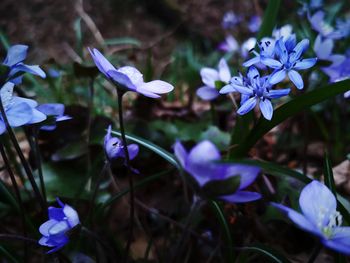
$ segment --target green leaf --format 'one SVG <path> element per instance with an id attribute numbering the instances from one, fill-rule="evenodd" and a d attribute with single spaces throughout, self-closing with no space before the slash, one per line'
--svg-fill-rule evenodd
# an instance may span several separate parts
<path id="1" fill-rule="evenodd" d="M 264 37 L 268 37 L 271 36 L 273 30 L 276 24 L 276 21 L 281 1 L 282 0 L 269 0 L 268 5 L 264 13 L 262 24 L 259 31 L 257 38 L 259 40 Z"/>
<path id="2" fill-rule="evenodd" d="M 303 110 L 308 108 L 321 102 L 327 99 L 350 90 L 350 80 L 344 80 L 339 82 L 328 85 L 301 95 L 292 100 L 275 110 L 273 117 L 271 121 L 269 121 L 262 117 L 260 119 L 244 140 L 230 153 L 230 158 L 238 157 L 242 157 L 246 155 L 249 151 L 263 135 L 282 122 L 290 117 L 295 115 Z"/>
<path id="3" fill-rule="evenodd" d="M 199 140 L 197 141 L 209 140 L 215 144 L 218 148 L 220 150 L 228 149 L 227 148 L 230 143 L 230 134 L 226 132 L 221 131 L 218 127 L 214 126 L 210 126 L 208 129 L 201 134 Z"/>
<path id="4" fill-rule="evenodd" d="M 239 250 L 241 250 L 247 252 L 253 252 L 257 253 L 266 257 L 271 260 L 268 262 L 286 263 L 290 263 L 290 261 L 278 252 L 275 250 L 271 248 L 261 244 L 254 244 L 252 245 L 239 248 Z M 261 262 L 267 262 L 261 259 L 259 259 L 263 261 Z"/>
<path id="5" fill-rule="evenodd" d="M 175 158 L 173 154 L 170 153 L 164 149 L 147 140 L 130 134 L 126 134 L 126 138 L 130 140 L 147 148 L 155 153 L 167 161 L 174 166 L 179 170 L 181 170 L 181 167 Z M 121 136 L 121 133 L 118 131 L 112 131 L 111 133 L 118 136 Z"/>
<path id="6" fill-rule="evenodd" d="M 51 157 L 52 160 L 55 161 L 72 160 L 80 157 L 84 155 L 88 152 L 88 148 L 85 141 L 84 140 L 80 140 L 73 143 L 71 143 L 65 146 L 54 153 Z"/>
<path id="7" fill-rule="evenodd" d="M 332 192 L 335 196 L 337 195 L 335 187 L 335 184 L 333 174 L 332 165 L 329 156 L 327 152 L 325 152 L 324 157 L 324 176 L 325 184 Z"/>
<path id="8" fill-rule="evenodd" d="M 201 193 L 202 191 L 203 195 L 209 198 L 213 198 L 214 199 L 219 196 L 232 194 L 236 192 L 240 184 L 241 179 L 239 175 L 235 176 L 233 176 L 225 180 L 212 180 L 207 183 L 201 188 Z"/>
<path id="9" fill-rule="evenodd" d="M 233 242 L 230 230 L 222 208 L 217 201 L 210 201 L 210 206 L 211 204 L 212 209 L 216 215 L 219 220 L 221 226 L 223 230 L 226 240 L 227 250 L 228 258 L 227 262 L 234 262 L 234 255 L 233 246 Z"/>
<path id="10" fill-rule="evenodd" d="M 81 19 L 80 17 L 76 19 L 74 23 L 74 28 L 76 40 L 76 46 L 77 52 L 81 58 L 82 56 L 83 58 L 83 39 L 81 27 Z"/>
<path id="11" fill-rule="evenodd" d="M 9 260 L 9 262 L 18 263 L 20 262 L 15 258 L 15 257 L 11 255 L 11 253 L 2 246 L 0 246 L 0 255 L 2 256 L 1 258 Z"/>
<path id="12" fill-rule="evenodd" d="M 122 38 L 117 38 L 105 39 L 104 45 L 132 45 L 138 47 L 142 46 L 141 45 L 141 42 L 138 40 L 134 38 L 128 37 L 120 37 Z"/>

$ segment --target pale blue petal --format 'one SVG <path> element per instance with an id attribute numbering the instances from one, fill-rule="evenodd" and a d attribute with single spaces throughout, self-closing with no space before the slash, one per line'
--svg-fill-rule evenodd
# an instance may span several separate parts
<path id="1" fill-rule="evenodd" d="M 233 92 L 234 92 L 238 91 L 232 86 L 234 85 L 229 84 L 227 85 L 226 85 L 222 88 L 220 89 L 219 93 L 221 94 L 225 94 Z M 198 93 L 197 94 L 198 96 Z"/>
<path id="2" fill-rule="evenodd" d="M 15 74 L 13 72 L 17 71 L 18 72 L 23 71 L 21 72 L 26 72 L 31 74 L 41 76 L 39 77 L 44 78 L 46 77 L 46 73 L 37 65 L 33 65 L 19 64 L 20 65 L 16 65 L 14 69 L 16 71 L 11 70 L 10 75 L 11 76 Z"/>
<path id="3" fill-rule="evenodd" d="M 5 65 L 11 67 L 25 60 L 25 59 L 27 55 L 28 46 L 26 45 L 14 45 L 10 47 L 7 53 L 7 55 L 3 63 Z"/>
<path id="4" fill-rule="evenodd" d="M 314 180 L 303 188 L 299 198 L 299 204 L 301 209 L 303 213 L 308 219 L 311 222 L 315 225 L 317 225 L 319 219 L 320 213 L 324 212 L 327 216 L 335 212 L 337 204 L 334 196 L 330 190 L 323 184 L 315 180 Z M 328 218 L 329 217 L 325 216 L 324 220 L 321 222 L 323 227 L 328 223 Z"/>
<path id="5" fill-rule="evenodd" d="M 284 80 L 286 76 L 286 70 L 284 69 L 280 69 L 282 70 L 277 70 L 273 73 L 271 74 L 269 79 L 269 83 L 272 85 L 276 84 Z"/>
<path id="6" fill-rule="evenodd" d="M 224 82 L 226 83 L 230 81 L 231 75 L 230 70 L 226 61 L 223 57 L 219 62 L 218 69 L 219 79 Z"/>
<path id="7" fill-rule="evenodd" d="M 250 66 L 247 73 L 247 77 L 251 80 L 255 79 L 260 78 L 260 74 L 258 70 L 253 66 L 251 68 Z"/>
<path id="8" fill-rule="evenodd" d="M 68 229 L 69 231 L 69 226 L 67 222 L 65 221 L 58 221 L 57 223 L 52 225 L 48 230 L 49 235 L 61 235 L 67 231 Z"/>
<path id="9" fill-rule="evenodd" d="M 285 44 L 282 37 L 276 42 L 276 46 L 275 50 L 277 55 L 282 63 L 285 64 L 288 62 L 288 52 L 285 46 Z"/>
<path id="10" fill-rule="evenodd" d="M 261 60 L 262 63 L 267 66 L 271 68 L 278 69 L 282 67 L 283 66 L 282 63 L 274 59 L 266 57 L 262 57 Z"/>
<path id="11" fill-rule="evenodd" d="M 32 109 L 28 104 L 24 103 L 18 103 L 11 105 L 9 109 L 6 111 L 6 115 L 9 122 L 10 126 L 14 127 L 18 127 L 28 123 L 32 118 L 33 114 L 33 110 Z"/>
<path id="12" fill-rule="evenodd" d="M 270 90 L 264 94 L 267 98 L 272 99 L 277 99 L 281 97 L 285 96 L 289 94 L 291 89 L 288 88 L 288 89 L 271 90 Z"/>
<path id="13" fill-rule="evenodd" d="M 51 116 L 62 116 L 64 113 L 65 106 L 63 104 L 57 103 L 45 103 L 47 104 L 42 104 L 37 107 L 36 109 L 40 111 L 46 115 Z"/>
<path id="14" fill-rule="evenodd" d="M 320 237 L 324 236 L 323 235 L 319 229 L 303 215 L 290 208 L 283 205 L 272 202 L 271 205 L 281 210 L 282 212 L 286 213 L 290 220 L 294 223 L 300 228 L 304 230 L 312 233 Z"/>
<path id="15" fill-rule="evenodd" d="M 68 223 L 69 223 L 69 227 L 72 228 L 79 224 L 80 223 L 78 213 L 70 206 L 66 204 L 65 205 L 63 209 L 63 213 L 66 215 Z"/>
<path id="16" fill-rule="evenodd" d="M 265 119 L 270 120 L 271 120 L 273 113 L 273 109 L 271 101 L 268 99 L 261 99 L 259 103 L 259 106 L 263 116 L 264 116 Z"/>
<path id="17" fill-rule="evenodd" d="M 155 80 L 145 83 L 143 83 L 137 86 L 136 90 L 140 90 L 147 91 L 151 93 L 162 94 L 170 92 L 175 88 L 172 85 L 167 82 L 160 80 Z"/>
<path id="18" fill-rule="evenodd" d="M 303 80 L 301 76 L 297 71 L 293 70 L 289 70 L 288 73 L 289 79 L 294 83 L 298 90 L 299 89 L 303 89 L 304 85 Z"/>
<path id="19" fill-rule="evenodd" d="M 32 109 L 32 117 L 30 121 L 29 120 L 28 124 L 32 124 L 39 123 L 47 119 L 47 116 L 43 113 L 35 109 Z"/>
<path id="20" fill-rule="evenodd" d="M 49 229 L 53 226 L 59 222 L 60 221 L 58 221 L 54 219 L 51 219 L 47 221 L 42 224 L 39 228 L 39 232 L 44 236 L 48 237 L 50 235 L 49 233 Z"/>
<path id="21" fill-rule="evenodd" d="M 332 236 L 330 239 L 325 239 L 321 242 L 327 247 L 337 251 L 341 253 L 343 253 L 347 255 L 350 255 L 350 227 L 336 227 Z"/>
<path id="22" fill-rule="evenodd" d="M 253 109 L 254 109 L 257 103 L 257 99 L 254 97 L 251 98 L 245 101 L 243 105 L 237 110 L 237 112 L 239 115 L 243 115 L 247 113 Z"/>
<path id="23" fill-rule="evenodd" d="M 34 100 L 25 98 L 16 96 L 13 96 L 12 99 L 12 103 L 16 103 L 17 104 L 21 103 L 25 103 L 29 105 L 30 107 L 34 108 L 39 104 Z"/>
<path id="24" fill-rule="evenodd" d="M 237 192 L 231 195 L 220 196 L 219 198 L 228 202 L 235 203 L 242 203 L 249 202 L 257 200 L 261 198 L 261 194 L 255 192 L 243 191 L 237 191 Z"/>
<path id="25" fill-rule="evenodd" d="M 308 49 L 309 44 L 309 40 L 308 39 L 304 39 L 298 43 L 293 50 L 289 57 L 289 62 L 292 63 L 296 62 L 304 52 L 307 48 Z"/>
<path id="26" fill-rule="evenodd" d="M 210 68 L 202 68 L 200 71 L 200 76 L 201 74 L 202 81 L 205 85 L 210 87 L 215 88 L 215 81 L 218 81 L 219 79 L 219 74 L 217 70 Z"/>
<path id="27" fill-rule="evenodd" d="M 194 147 L 192 149 L 188 155 L 188 163 L 204 163 L 214 161 L 220 159 L 220 153 L 216 147 L 213 143 L 207 140 L 201 142 Z"/>
<path id="28" fill-rule="evenodd" d="M 261 59 L 260 56 L 255 56 L 257 57 L 252 58 L 245 62 L 243 64 L 244 67 L 249 67 L 260 62 Z"/>
<path id="29" fill-rule="evenodd" d="M 219 92 L 214 88 L 208 86 L 204 86 L 197 89 L 196 94 L 203 100 L 212 100 L 218 97 L 219 96 Z"/>
<path id="30" fill-rule="evenodd" d="M 309 59 L 305 59 L 296 61 L 294 67 L 293 65 L 293 69 L 297 70 L 301 70 L 310 68 L 316 64 L 317 60 L 317 58 L 307 58 Z"/>
<path id="31" fill-rule="evenodd" d="M 136 87 L 135 86 L 129 78 L 128 76 L 116 70 L 110 70 L 108 71 L 107 72 L 107 76 L 117 85 L 132 91 L 136 91 Z"/>
<path id="32" fill-rule="evenodd" d="M 105 76 L 109 78 L 109 76 L 107 72 L 110 71 L 116 70 L 114 66 L 96 49 L 94 48 L 92 51 L 89 47 L 88 49 L 97 67 Z"/>

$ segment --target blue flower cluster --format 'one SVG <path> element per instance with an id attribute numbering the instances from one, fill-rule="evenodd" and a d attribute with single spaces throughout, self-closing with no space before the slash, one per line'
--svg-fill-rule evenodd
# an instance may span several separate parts
<path id="1" fill-rule="evenodd" d="M 215 81 L 220 80 L 227 84 L 218 93 L 225 94 L 233 92 L 237 92 L 241 94 L 241 105 L 237 112 L 239 115 L 243 115 L 254 109 L 258 104 L 263 115 L 267 120 L 271 120 L 273 115 L 273 108 L 271 100 L 280 98 L 289 94 L 290 89 L 274 89 L 274 85 L 281 82 L 288 76 L 298 89 L 303 89 L 304 85 L 303 79 L 298 71 L 310 68 L 316 64 L 318 58 L 303 58 L 303 55 L 308 48 L 309 44 L 309 40 L 305 39 L 296 44 L 296 34 L 290 34 L 286 37 L 281 36 L 282 31 L 274 31 L 275 36 L 280 36 L 277 40 L 270 38 L 264 38 L 258 44 L 260 52 L 252 51 L 255 56 L 244 63 L 242 65 L 249 68 L 245 77 L 240 72 L 239 76 L 233 76 L 230 81 L 225 80 L 230 76 L 230 71 L 225 60 L 225 63 L 222 58 L 219 64 L 219 70 L 204 68 L 201 71 L 202 80 L 207 85 L 197 90 L 197 95 L 206 100 L 211 100 L 217 98 L 217 91 L 215 87 Z M 269 75 L 261 76 L 257 68 L 269 68 L 274 71 Z"/>

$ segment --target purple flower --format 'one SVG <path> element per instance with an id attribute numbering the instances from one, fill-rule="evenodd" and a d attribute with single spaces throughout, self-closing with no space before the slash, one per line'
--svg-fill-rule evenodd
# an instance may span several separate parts
<path id="1" fill-rule="evenodd" d="M 16 73 L 22 72 L 26 72 L 32 74 L 37 75 L 43 78 L 47 77 L 46 76 L 45 72 L 37 65 L 28 65 L 23 63 L 23 62 L 26 58 L 27 54 L 28 46 L 24 45 L 14 45 L 9 48 L 7 55 L 4 61 L 3 60 L 3 65 L 7 66 L 9 67 L 8 80 L 15 83 L 15 84 L 19 84 L 21 81 L 21 77 Z"/>
<path id="2" fill-rule="evenodd" d="M 336 29 L 331 26 L 325 19 L 325 12 L 323 11 L 319 11 L 310 17 L 309 15 L 308 18 L 309 20 L 313 29 L 319 33 L 322 37 L 327 38 L 335 39 L 339 39 L 344 37 L 344 31 L 342 30 Z"/>
<path id="3" fill-rule="evenodd" d="M 218 196 L 219 199 L 237 203 L 253 201 L 261 198 L 261 194 L 242 190 L 251 184 L 252 184 L 260 172 L 259 168 L 252 166 L 235 164 L 219 163 L 218 162 L 221 158 L 218 150 L 212 142 L 205 140 L 198 144 L 188 153 L 180 142 L 176 142 L 174 146 L 174 152 L 182 167 L 193 177 L 200 187 L 204 187 L 208 182 L 215 180 L 224 180 L 234 176 L 240 176 L 240 185 L 235 193 L 228 195 Z"/>
<path id="4" fill-rule="evenodd" d="M 1 100 L 4 108 L 7 119 L 11 127 L 19 127 L 28 124 L 32 124 L 41 122 L 46 119 L 46 115 L 36 109 L 37 103 L 33 100 L 20 97 L 16 96 L 13 96 L 13 91 L 14 85 L 12 82 L 8 82 L 1 88 L 0 93 Z M 0 115 L 0 134 L 2 134 L 6 131 L 6 127 L 5 123 L 1 114 Z"/>
<path id="5" fill-rule="evenodd" d="M 39 231 L 43 236 L 39 241 L 39 245 L 46 246 L 54 248 L 50 250 L 46 253 L 52 253 L 60 249 L 69 242 L 69 238 L 68 231 L 80 224 L 79 218 L 77 213 L 70 205 L 64 204 L 57 198 L 57 201 L 61 208 L 53 207 L 49 207 L 48 210 L 49 220 L 44 223 L 40 226 Z"/>
<path id="6" fill-rule="evenodd" d="M 326 39 L 328 38 L 323 39 L 321 35 L 318 35 L 315 41 L 314 46 L 314 50 L 316 54 L 319 59 L 331 61 L 332 63 L 331 67 L 337 66 L 342 63 L 345 59 L 345 55 L 336 54 L 332 54 L 333 49 L 334 45 L 334 40 L 332 39 Z"/>
<path id="7" fill-rule="evenodd" d="M 262 21 L 261 17 L 259 16 L 255 15 L 251 17 L 248 24 L 248 29 L 249 27 L 250 32 L 255 33 L 259 31 Z"/>
<path id="8" fill-rule="evenodd" d="M 277 59 L 269 57 L 262 57 L 261 62 L 267 66 L 276 70 L 271 74 L 269 81 L 271 85 L 276 84 L 284 80 L 287 74 L 289 78 L 295 85 L 299 89 L 303 89 L 304 85 L 301 75 L 296 71 L 299 70 L 307 69 L 315 65 L 317 58 L 313 58 L 303 59 L 302 55 L 307 49 L 309 45 L 309 40 L 305 39 L 296 44 L 295 37 L 291 36 L 285 42 L 282 37 L 277 41 L 275 47 L 275 51 Z"/>
<path id="9" fill-rule="evenodd" d="M 125 91 L 131 91 L 139 93 L 151 98 L 159 98 L 161 94 L 167 93 L 173 90 L 174 88 L 172 85 L 164 81 L 159 80 L 155 80 L 148 82 L 144 82 L 143 76 L 136 68 L 129 66 L 125 66 L 117 69 L 96 49 L 88 49 L 96 65 L 100 72 L 104 74 L 107 79 L 113 83 L 119 88 Z"/>
<path id="10" fill-rule="evenodd" d="M 239 49 L 239 45 L 237 41 L 232 35 L 228 35 L 225 39 L 225 41 L 221 42 L 218 47 L 219 50 L 225 52 L 231 52 L 233 53 L 238 51 Z"/>
<path id="11" fill-rule="evenodd" d="M 225 13 L 222 20 L 222 27 L 225 29 L 231 29 L 240 22 L 242 21 L 242 16 L 236 15 L 233 11 L 229 11 Z"/>
<path id="12" fill-rule="evenodd" d="M 72 118 L 71 117 L 66 115 L 64 115 L 65 106 L 63 104 L 57 103 L 48 103 L 46 104 L 42 104 L 36 107 L 37 110 L 43 113 L 47 116 L 53 116 L 55 120 L 53 124 L 51 125 L 45 125 L 40 127 L 40 129 L 48 131 L 51 131 L 55 129 L 56 127 L 56 123 L 62 121 L 68 120 Z"/>
<path id="13" fill-rule="evenodd" d="M 342 63 L 335 65 L 330 65 L 332 66 L 322 68 L 323 72 L 329 76 L 330 78 L 330 82 L 335 82 L 343 80 L 350 78 L 350 57 L 346 57 L 343 61 Z"/>
<path id="14" fill-rule="evenodd" d="M 248 70 L 246 79 L 241 75 L 239 76 L 235 76 L 231 79 L 230 84 L 224 87 L 220 91 L 220 93 L 223 94 L 236 91 L 242 94 L 241 101 L 241 105 L 237 112 L 238 114 L 243 115 L 254 109 L 258 103 L 261 111 L 263 115 L 267 120 L 271 120 L 273 113 L 273 107 L 270 99 L 276 99 L 288 95 L 291 89 L 286 89 L 272 90 L 269 81 L 270 76 L 260 77 L 259 71 L 255 67 L 251 66 Z"/>
<path id="15" fill-rule="evenodd" d="M 111 125 L 109 125 L 107 132 L 104 139 L 104 147 L 105 153 L 109 161 L 114 160 L 120 158 L 125 159 L 124 146 L 121 140 L 115 137 L 111 137 Z M 134 159 L 137 155 L 139 151 L 139 146 L 136 144 L 131 144 L 127 146 L 128 151 L 130 160 Z"/>
<path id="16" fill-rule="evenodd" d="M 342 227 L 342 215 L 336 210 L 337 206 L 337 202 L 335 197 L 327 187 L 318 181 L 313 181 L 305 186 L 301 192 L 299 199 L 299 203 L 302 213 L 299 213 L 292 209 L 283 205 L 275 203 L 272 203 L 272 205 L 286 213 L 290 219 L 294 223 L 300 228 L 317 236 L 324 245 L 329 248 L 345 254 L 350 255 L 350 227 Z"/>
<path id="17" fill-rule="evenodd" d="M 199 88 L 196 93 L 201 99 L 206 100 L 212 100 L 216 98 L 220 95 L 217 89 L 216 88 L 216 82 L 219 81 L 226 83 L 228 83 L 231 77 L 230 69 L 229 68 L 225 59 L 223 57 L 220 61 L 218 65 L 218 70 L 211 68 L 207 68 L 207 67 L 200 69 L 200 73 L 202 80 L 205 85 Z"/>

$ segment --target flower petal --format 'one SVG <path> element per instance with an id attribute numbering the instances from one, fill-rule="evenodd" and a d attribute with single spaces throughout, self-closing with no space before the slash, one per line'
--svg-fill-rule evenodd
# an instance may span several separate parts
<path id="1" fill-rule="evenodd" d="M 0 117 L 0 135 L 3 134 L 6 130 L 6 126 L 4 122 L 3 123 L 3 119 L 2 121 Z"/>
<path id="2" fill-rule="evenodd" d="M 51 219 L 59 221 L 64 220 L 65 214 L 64 215 L 63 210 L 62 208 L 50 207 L 48 209 L 49 219 Z"/>
<path id="3" fill-rule="evenodd" d="M 256 56 L 244 62 L 243 65 L 245 67 L 249 67 L 260 62 L 261 61 L 261 57 L 260 56 Z"/>
<path id="4" fill-rule="evenodd" d="M 262 57 L 261 60 L 262 63 L 267 66 L 271 68 L 278 69 L 279 69 L 283 66 L 282 63 L 277 60 L 276 60 L 272 58 L 266 57 Z"/>
<path id="5" fill-rule="evenodd" d="M 241 106 L 237 111 L 237 112 L 239 115 L 243 115 L 250 111 L 255 107 L 257 103 L 257 99 L 254 97 L 251 98 L 245 101 L 243 105 L 241 105 Z"/>
<path id="6" fill-rule="evenodd" d="M 160 80 L 155 80 L 145 83 L 140 84 L 142 85 L 137 86 L 136 91 L 140 89 L 144 91 L 147 91 L 151 93 L 162 94 L 170 92 L 175 88 L 170 84 L 164 81 Z"/>
<path id="7" fill-rule="evenodd" d="M 258 167 L 248 165 L 234 164 L 235 165 L 230 165 L 227 170 L 227 176 L 234 176 L 239 175 L 240 177 L 240 184 L 239 189 L 243 189 L 253 183 L 260 172 L 261 169 Z"/>
<path id="8" fill-rule="evenodd" d="M 58 221 L 58 222 L 50 227 L 48 231 L 49 235 L 60 235 L 64 234 L 68 229 L 69 231 L 69 226 L 67 222 L 65 221 Z"/>
<path id="9" fill-rule="evenodd" d="M 219 93 L 221 94 L 225 94 L 233 92 L 234 92 L 238 91 L 232 86 L 234 85 L 229 84 L 227 85 L 226 85 L 222 88 L 220 89 Z"/>
<path id="10" fill-rule="evenodd" d="M 128 90 L 132 91 L 136 91 L 136 87 L 127 75 L 116 70 L 109 70 L 106 75 L 107 76 L 117 85 Z"/>
<path id="11" fill-rule="evenodd" d="M 215 81 L 219 80 L 219 74 L 217 70 L 210 68 L 202 68 L 200 71 L 201 79 L 202 77 L 202 82 L 207 86 L 215 88 Z"/>
<path id="12" fill-rule="evenodd" d="M 174 153 L 176 157 L 180 163 L 182 167 L 185 167 L 187 157 L 187 153 L 185 149 L 181 143 L 182 142 L 177 141 L 174 145 Z"/>
<path id="13" fill-rule="evenodd" d="M 226 61 L 224 58 L 221 58 L 219 62 L 218 69 L 219 79 L 224 82 L 226 82 L 226 83 L 230 81 L 231 75 L 230 70 Z"/>
<path id="14" fill-rule="evenodd" d="M 31 107 L 26 103 L 20 102 L 21 103 L 16 103 L 12 104 L 6 112 L 6 115 L 9 122 L 10 126 L 14 127 L 18 127 L 28 123 L 32 119 L 33 113 L 33 111 Z"/>
<path id="15" fill-rule="evenodd" d="M 32 124 L 39 123 L 47 119 L 47 116 L 43 113 L 35 109 L 32 109 L 32 116 L 31 120 L 26 124 Z"/>
<path id="16" fill-rule="evenodd" d="M 300 195 L 299 200 L 299 204 L 302 211 L 309 221 L 316 225 L 319 223 L 321 213 L 325 213 L 327 215 L 334 213 L 336 210 L 337 203 L 335 198 L 331 191 L 323 184 L 315 180 L 314 180 L 303 188 Z M 325 226 L 328 222 L 329 217 L 325 216 L 321 226 Z"/>
<path id="17" fill-rule="evenodd" d="M 322 242 L 325 246 L 341 253 L 343 253 L 347 255 L 350 255 L 350 227 L 338 227 L 334 229 L 334 233 L 332 237 L 329 239 L 324 239 Z"/>
<path id="18" fill-rule="evenodd" d="M 308 39 L 304 39 L 298 43 L 293 50 L 289 57 L 289 62 L 292 63 L 296 62 L 304 52 L 309 46 L 309 41 Z"/>
<path id="19" fill-rule="evenodd" d="M 188 155 L 188 162 L 195 163 L 204 163 L 214 161 L 220 159 L 220 154 L 218 150 L 215 145 L 211 142 L 207 140 L 205 140 L 194 146 Z"/>
<path id="20" fill-rule="evenodd" d="M 49 229 L 59 222 L 60 221 L 58 221 L 54 219 L 51 219 L 47 221 L 42 224 L 39 228 L 39 232 L 44 236 L 48 237 L 50 235 L 49 233 Z"/>
<path id="21" fill-rule="evenodd" d="M 285 96 L 289 94 L 291 89 L 287 88 L 288 89 L 271 90 L 270 89 L 268 93 L 267 91 L 264 95 L 270 99 L 277 99 L 281 97 Z"/>
<path id="22" fill-rule="evenodd" d="M 290 208 L 283 205 L 272 202 L 271 205 L 281 210 L 282 210 L 282 212 L 286 213 L 290 220 L 294 223 L 300 228 L 304 230 L 312 233 L 316 235 L 321 237 L 323 236 L 319 229 L 303 215 Z"/>
<path id="23" fill-rule="evenodd" d="M 288 52 L 286 48 L 285 43 L 284 44 L 283 38 L 279 38 L 281 39 L 277 40 L 275 50 L 277 55 L 282 63 L 285 64 L 288 62 Z"/>
<path id="24" fill-rule="evenodd" d="M 297 71 L 293 70 L 289 70 L 288 73 L 289 79 L 294 83 L 298 90 L 299 89 L 303 89 L 304 85 L 303 80 L 301 76 Z"/>
<path id="25" fill-rule="evenodd" d="M 7 55 L 3 63 L 5 65 L 11 67 L 25 60 L 25 59 L 27 55 L 28 46 L 27 45 L 23 45 L 17 44 L 19 45 L 14 45 L 9 48 L 7 54 Z"/>
<path id="26" fill-rule="evenodd" d="M 273 109 L 271 101 L 268 99 L 261 99 L 259 103 L 259 106 L 262 113 L 266 120 L 271 120 L 273 113 Z"/>
<path id="27" fill-rule="evenodd" d="M 331 39 L 325 39 L 323 42 L 320 34 L 319 34 L 316 39 L 314 45 L 314 49 L 316 54 L 319 59 L 322 59 L 327 60 L 331 54 L 334 46 L 334 41 Z"/>
<path id="28" fill-rule="evenodd" d="M 243 191 L 237 191 L 237 192 L 231 195 L 220 196 L 219 198 L 228 202 L 235 203 L 242 203 L 249 202 L 257 200 L 261 198 L 261 194 L 255 192 Z"/>
<path id="29" fill-rule="evenodd" d="M 219 96 L 219 92 L 214 88 L 206 86 L 204 86 L 197 89 L 196 94 L 203 100 L 212 100 L 218 97 Z"/>
<path id="30" fill-rule="evenodd" d="M 19 64 L 18 66 L 17 64 L 13 70 L 12 69 L 9 75 L 11 76 L 18 72 L 23 71 L 21 72 L 26 72 L 35 75 L 42 77 L 40 78 L 44 78 L 46 77 L 46 73 L 37 65 L 33 65 Z"/>
<path id="31" fill-rule="evenodd" d="M 51 116 L 62 116 L 64 113 L 65 106 L 63 104 L 59 103 L 47 103 L 45 104 L 41 104 L 35 108 L 46 115 Z M 17 98 L 19 98 L 18 96 Z M 34 105 L 33 107 L 35 107 Z"/>
<path id="32" fill-rule="evenodd" d="M 260 74 L 258 70 L 253 66 L 251 68 L 250 66 L 247 73 L 247 77 L 251 80 L 255 79 L 260 78 Z"/>
<path id="33" fill-rule="evenodd" d="M 127 146 L 128 151 L 129 155 L 129 159 L 132 160 L 136 157 L 139 151 L 139 146 L 136 144 L 131 144 Z"/>
<path id="34" fill-rule="evenodd" d="M 307 58 L 309 59 L 305 59 L 296 61 L 294 67 L 293 65 L 293 69 L 298 70 L 308 69 L 309 68 L 315 65 L 317 61 L 317 58 Z"/>
<path id="35" fill-rule="evenodd" d="M 286 76 L 286 70 L 284 69 L 280 69 L 282 70 L 277 70 L 270 75 L 269 79 L 269 83 L 272 85 L 276 84 L 284 80 Z"/>
<path id="36" fill-rule="evenodd" d="M 72 228 L 79 224 L 80 223 L 78 213 L 70 206 L 66 204 L 65 205 L 63 209 L 63 212 L 67 218 L 67 220 L 69 224 L 70 228 Z"/>
<path id="37" fill-rule="evenodd" d="M 107 72 L 110 71 L 116 70 L 114 66 L 96 49 L 94 48 L 92 51 L 89 47 L 88 49 L 97 67 L 105 76 L 109 78 Z"/>

